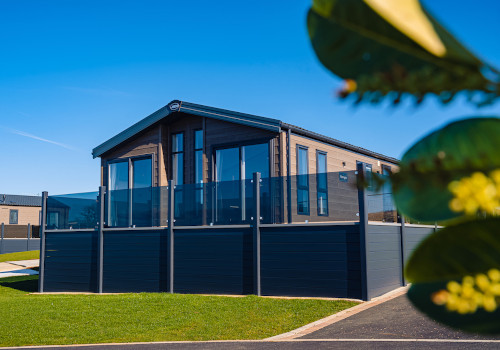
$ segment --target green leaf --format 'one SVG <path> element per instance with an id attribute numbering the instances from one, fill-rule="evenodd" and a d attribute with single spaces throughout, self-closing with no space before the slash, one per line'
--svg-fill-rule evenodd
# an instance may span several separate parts
<path id="1" fill-rule="evenodd" d="M 407 294 L 408 297 L 415 307 L 436 321 L 451 327 L 470 332 L 477 333 L 496 334 L 500 334 L 500 308 L 492 312 L 488 312 L 482 309 L 478 309 L 475 313 L 462 315 L 456 312 L 449 311 L 443 306 L 437 305 L 432 302 L 431 296 L 435 292 L 446 288 L 446 282 L 436 282 L 434 283 L 425 283 L 413 284 L 410 288 Z"/>
<path id="2" fill-rule="evenodd" d="M 489 218 L 480 220 L 469 221 L 446 227 L 427 237 L 414 251 L 407 264 L 405 272 L 405 276 L 409 282 L 418 283 L 438 282 L 459 279 L 466 275 L 474 275 L 480 273 L 485 273 L 492 268 L 500 269 L 500 218 Z"/>
<path id="3" fill-rule="evenodd" d="M 482 92 L 482 99 L 478 104 L 491 102 L 500 95 L 500 74 L 477 58 L 447 31 L 416 1 L 392 1 L 381 6 L 382 1 L 370 0 L 313 0 L 313 5 L 308 14 L 307 23 L 310 39 L 317 56 L 323 65 L 336 75 L 344 79 L 354 80 L 357 84 L 356 93 L 358 101 L 366 100 L 377 104 L 389 93 L 396 92 L 394 102 L 399 102 L 402 93 L 413 94 L 420 102 L 427 93 L 435 93 L 445 104 L 454 98 L 456 92 L 466 90 Z M 486 78 L 481 72 L 489 69 L 490 79 Z M 346 94 L 352 91 L 346 90 Z"/>
<path id="4" fill-rule="evenodd" d="M 464 276 L 474 276 L 487 273 L 492 268 L 500 269 L 500 217 L 471 221 L 447 227 L 428 237 L 417 247 L 410 259 L 406 268 L 405 276 L 412 284 L 407 296 L 417 308 L 435 320 L 444 324 L 470 332 L 491 333 L 500 333 L 500 307 L 493 312 L 488 312 L 480 307 L 473 313 L 461 314 L 455 311 L 448 311 L 445 305 L 436 305 L 432 300 L 432 295 L 441 290 L 446 290 L 448 281 L 458 281 L 460 284 Z"/>
<path id="5" fill-rule="evenodd" d="M 463 216 L 463 214 L 450 211 L 449 203 L 453 196 L 448 188 L 449 182 L 468 176 L 477 171 L 487 173 L 495 169 L 500 169 L 500 118 L 486 118 L 482 117 L 456 121 L 426 136 L 409 149 L 402 157 L 399 172 L 392 175 L 394 199 L 397 208 L 404 215 L 419 222 L 428 222 L 445 221 Z"/>

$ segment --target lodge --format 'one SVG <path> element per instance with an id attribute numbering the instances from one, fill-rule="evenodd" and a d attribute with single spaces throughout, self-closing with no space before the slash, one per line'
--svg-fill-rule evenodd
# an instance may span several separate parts
<path id="1" fill-rule="evenodd" d="M 397 159 L 339 141 L 278 120 L 175 100 L 92 150 L 93 157 L 101 159 L 101 185 L 98 192 L 50 196 L 43 191 L 39 292 L 147 292 L 241 294 L 314 297 L 344 297 L 368 300 L 406 284 L 403 273 L 406 260 L 417 244 L 426 236 L 436 230 L 435 226 L 407 224 L 394 208 L 390 186 L 358 186 L 359 178 L 370 179 L 372 172 L 385 176 L 399 167 Z"/>
<path id="2" fill-rule="evenodd" d="M 262 179 L 283 178 L 282 182 L 266 180 L 261 188 L 266 223 L 286 223 L 310 221 L 343 221 L 356 219 L 357 210 L 351 210 L 358 193 L 347 185 L 356 182 L 353 175 L 349 180 L 349 172 L 355 171 L 357 164 L 363 163 L 367 171 L 385 174 L 397 167 L 397 159 L 354 146 L 277 120 L 175 100 L 92 150 L 93 157 L 101 157 L 101 185 L 106 187 L 116 198 L 111 202 L 119 202 L 118 197 L 126 195 L 125 191 L 150 199 L 148 187 L 167 186 L 169 179 L 176 185 L 178 202 L 191 203 L 189 209 L 178 206 L 176 221 L 192 224 L 194 215 L 201 221 L 196 224 L 242 223 L 248 221 L 248 209 L 252 205 L 243 199 L 248 196 L 240 183 L 251 180 L 254 173 L 259 172 Z M 109 207 L 109 226 L 139 226 L 149 223 L 150 215 L 137 205 L 131 205 L 131 212 L 117 206 Z M 346 182 L 345 188 L 351 193 L 351 208 L 338 206 L 347 200 L 345 192 L 329 190 L 327 184 Z M 217 183 L 216 192 L 201 188 L 210 183 Z M 336 175 L 338 181 L 328 179 L 328 173 Z M 123 198 L 120 202 L 134 202 L 134 198 Z M 328 211 L 333 206 L 337 206 L 336 211 Z M 208 213 L 202 209 L 211 207 Z M 141 212 L 134 213 L 134 207 Z"/>

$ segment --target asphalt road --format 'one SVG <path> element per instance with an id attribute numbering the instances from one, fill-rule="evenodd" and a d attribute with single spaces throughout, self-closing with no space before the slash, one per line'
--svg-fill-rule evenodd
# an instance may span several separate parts
<path id="1" fill-rule="evenodd" d="M 487 336 L 471 334 L 457 331 L 441 325 L 427 318 L 415 309 L 407 299 L 405 294 L 394 299 L 390 300 L 347 318 L 301 338 L 316 339 L 441 339 L 482 340 L 495 339 L 500 340 L 500 337 Z M 500 350 L 500 343 L 497 345 Z"/>
<path id="2" fill-rule="evenodd" d="M 377 349 L 399 350 L 404 349 L 415 350 L 428 349 L 459 350 L 463 349 L 472 350 L 481 350 L 500 349 L 500 337 L 482 336 L 459 332 L 440 325 L 426 318 L 413 308 L 404 295 L 373 307 L 298 339 L 286 341 L 184 342 L 173 342 L 146 344 L 123 344 L 52 347 L 41 347 L 37 349 L 52 350 L 141 350 L 199 350 L 203 349 L 212 350 L 252 350 L 256 349 L 269 350 L 285 349 L 298 350 L 328 349 L 351 350 Z"/>

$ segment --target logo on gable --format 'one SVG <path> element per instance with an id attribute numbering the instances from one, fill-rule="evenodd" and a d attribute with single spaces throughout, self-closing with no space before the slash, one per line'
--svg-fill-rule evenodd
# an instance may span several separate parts
<path id="1" fill-rule="evenodd" d="M 180 104 L 178 103 L 171 103 L 173 104 L 169 105 L 169 109 L 172 111 L 178 110 L 180 106 Z"/>

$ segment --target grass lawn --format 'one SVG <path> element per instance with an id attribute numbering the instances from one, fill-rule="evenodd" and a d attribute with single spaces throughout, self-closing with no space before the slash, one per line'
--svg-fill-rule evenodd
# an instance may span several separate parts
<path id="1" fill-rule="evenodd" d="M 0 262 L 26 260 L 39 259 L 39 251 L 37 250 L 35 251 L 30 251 L 14 253 L 0 254 Z"/>
<path id="2" fill-rule="evenodd" d="M 354 306 L 356 302 L 344 301 L 312 300 L 296 300 L 261 298 L 253 296 L 239 297 L 226 297 L 155 293 L 124 294 L 118 295 L 31 295 L 27 293 L 36 291 L 39 276 L 25 276 L 0 279 L 0 346 L 9 346 L 88 343 L 184 340 L 260 339 L 286 332 L 341 310 Z"/>

